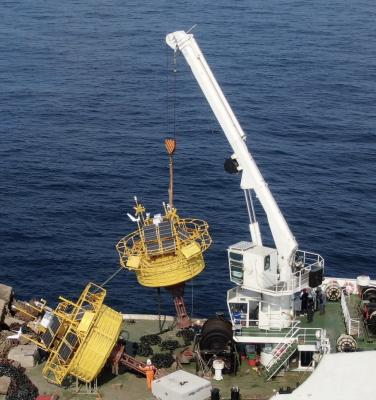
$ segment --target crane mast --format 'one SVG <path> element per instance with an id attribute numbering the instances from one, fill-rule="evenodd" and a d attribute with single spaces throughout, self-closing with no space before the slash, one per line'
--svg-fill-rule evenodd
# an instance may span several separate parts
<path id="1" fill-rule="evenodd" d="M 291 259 L 298 247 L 295 239 L 268 186 L 247 147 L 245 142 L 246 136 L 209 67 L 193 35 L 182 31 L 177 31 L 166 36 L 166 42 L 172 49 L 181 51 L 192 71 L 200 87 L 225 134 L 234 154 L 232 158 L 238 162 L 238 170 L 242 172 L 241 187 L 245 191 L 250 190 L 254 191 L 266 214 L 268 222 L 278 254 L 279 271 L 281 280 L 286 280 L 290 278 L 291 270 L 290 263 Z M 253 243 L 263 245 L 257 221 L 251 221 L 250 228 Z"/>

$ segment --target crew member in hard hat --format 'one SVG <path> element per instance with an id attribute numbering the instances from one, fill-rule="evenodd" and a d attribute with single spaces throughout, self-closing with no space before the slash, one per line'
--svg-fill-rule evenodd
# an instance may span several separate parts
<path id="1" fill-rule="evenodd" d="M 149 390 L 151 390 L 152 384 L 152 382 L 154 379 L 155 374 L 156 370 L 155 366 L 153 366 L 151 360 L 149 359 L 147 359 L 146 364 L 146 366 L 141 369 L 145 372 L 147 381 L 147 386 Z"/>

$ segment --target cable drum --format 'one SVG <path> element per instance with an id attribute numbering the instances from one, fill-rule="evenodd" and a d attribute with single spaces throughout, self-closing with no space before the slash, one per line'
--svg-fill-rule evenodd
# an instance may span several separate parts
<path id="1" fill-rule="evenodd" d="M 367 325 L 369 330 L 375 335 L 376 333 L 376 308 L 370 315 L 367 321 Z"/>
<path id="2" fill-rule="evenodd" d="M 205 350 L 218 351 L 226 350 L 228 346 L 232 339 L 232 324 L 224 319 L 214 318 L 206 321 L 202 328 L 202 333 L 200 341 L 200 346 L 201 350 Z"/>
<path id="3" fill-rule="evenodd" d="M 337 340 L 336 346 L 338 352 L 352 352 L 356 351 L 357 347 L 357 342 L 351 335 L 341 334 Z"/>
<path id="4" fill-rule="evenodd" d="M 362 300 L 365 300 L 370 302 L 371 303 L 376 303 L 376 287 L 375 287 L 372 286 L 365 289 L 362 294 Z"/>
<path id="5" fill-rule="evenodd" d="M 329 283 L 325 290 L 325 293 L 328 300 L 332 302 L 338 302 L 341 297 L 341 286 L 336 282 L 333 282 Z"/>

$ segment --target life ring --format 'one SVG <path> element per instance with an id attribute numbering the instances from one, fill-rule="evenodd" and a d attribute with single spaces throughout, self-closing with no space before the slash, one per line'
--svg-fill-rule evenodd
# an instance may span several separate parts
<path id="1" fill-rule="evenodd" d="M 355 288 L 354 284 L 350 281 L 346 281 L 343 287 L 345 291 L 346 296 L 347 295 L 351 295 L 353 292 L 354 294 Z"/>

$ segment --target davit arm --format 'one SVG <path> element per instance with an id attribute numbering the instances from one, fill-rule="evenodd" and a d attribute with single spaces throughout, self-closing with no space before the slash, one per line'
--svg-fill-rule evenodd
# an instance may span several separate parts
<path id="1" fill-rule="evenodd" d="M 224 95 L 192 34 L 188 34 L 182 30 L 166 35 L 166 42 L 174 51 L 179 50 L 183 54 L 219 123 L 223 130 L 229 143 L 234 151 L 234 155 L 239 165 L 238 169 L 242 171 L 241 189 L 253 189 L 266 214 L 272 235 L 277 249 L 281 280 L 288 279 L 291 272 L 290 259 L 297 249 L 297 243 L 268 186 L 261 174 L 245 143 L 246 136 Z M 257 244 L 262 245 L 257 222 L 250 225 L 252 240 L 256 238 Z"/>

